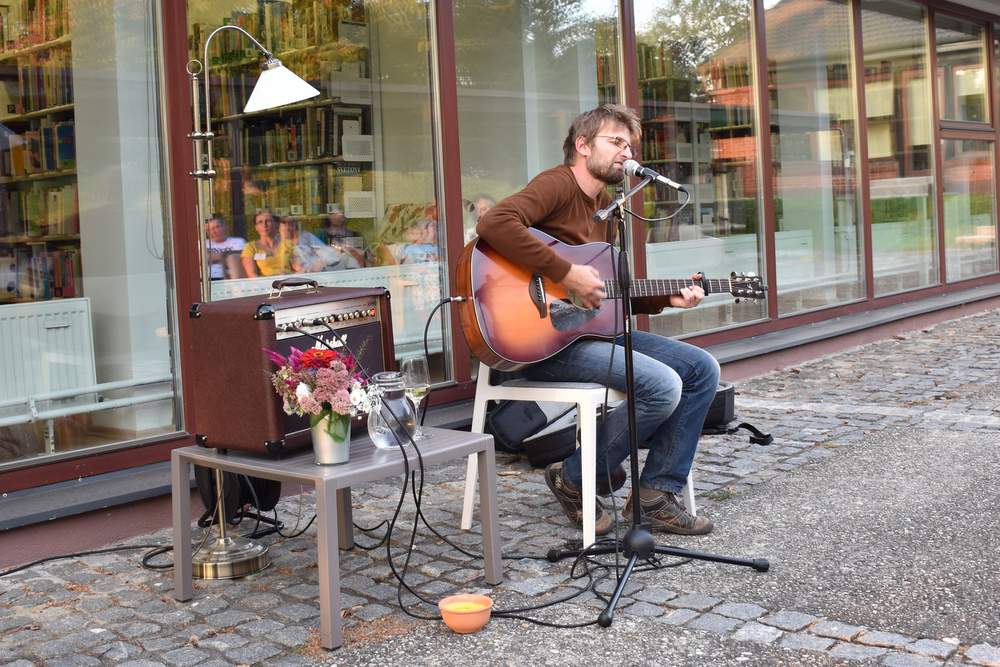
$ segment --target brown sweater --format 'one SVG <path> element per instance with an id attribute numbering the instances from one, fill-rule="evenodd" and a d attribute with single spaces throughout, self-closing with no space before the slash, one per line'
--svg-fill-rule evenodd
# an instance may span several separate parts
<path id="1" fill-rule="evenodd" d="M 615 235 L 614 223 L 597 223 L 593 221 L 594 212 L 610 203 L 611 196 L 603 189 L 596 200 L 589 197 L 581 190 L 569 166 L 561 165 L 540 173 L 521 191 L 503 200 L 483 215 L 476 228 L 476 233 L 504 256 L 532 271 L 559 283 L 569 271 L 571 264 L 527 232 L 527 227 L 535 227 L 568 244 L 575 245 L 596 241 L 613 242 Z"/>

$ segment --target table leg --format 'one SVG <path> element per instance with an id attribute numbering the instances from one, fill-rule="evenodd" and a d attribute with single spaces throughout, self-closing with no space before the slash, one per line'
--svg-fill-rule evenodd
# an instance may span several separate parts
<path id="1" fill-rule="evenodd" d="M 191 539 L 190 478 L 190 462 L 174 451 L 171 458 L 171 470 L 174 576 L 174 598 L 180 601 L 190 600 L 193 596 Z"/>
<path id="2" fill-rule="evenodd" d="M 337 491 L 332 480 L 316 480 L 316 503 L 318 527 L 318 571 L 320 594 L 320 634 L 322 646 L 331 650 L 340 647 L 342 643 L 341 600 L 339 580 L 339 573 Z"/>
<path id="3" fill-rule="evenodd" d="M 353 532 L 353 512 L 350 486 L 336 491 L 337 499 L 339 546 L 341 549 L 348 550 L 352 549 L 354 545 Z"/>
<path id="4" fill-rule="evenodd" d="M 494 450 L 491 443 L 487 449 L 478 452 L 478 466 L 480 497 L 480 519 L 483 541 L 484 565 L 486 582 L 490 584 L 498 584 L 502 582 L 503 578 L 496 498 L 496 476 Z"/>

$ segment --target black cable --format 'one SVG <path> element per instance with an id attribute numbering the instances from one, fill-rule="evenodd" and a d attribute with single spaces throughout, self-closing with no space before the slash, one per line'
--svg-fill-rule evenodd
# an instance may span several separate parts
<path id="1" fill-rule="evenodd" d="M 686 196 L 684 202 L 679 205 L 676 211 L 667 216 L 656 218 L 647 218 L 629 209 L 623 209 L 633 217 L 648 223 L 649 222 L 660 222 L 670 220 L 677 216 L 688 204 L 690 200 L 690 193 L 685 190 L 681 190 Z"/>

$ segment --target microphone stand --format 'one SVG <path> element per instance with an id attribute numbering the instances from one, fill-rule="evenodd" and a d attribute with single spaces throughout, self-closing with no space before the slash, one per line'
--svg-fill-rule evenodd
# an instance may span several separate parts
<path id="1" fill-rule="evenodd" d="M 636 424 L 631 319 L 632 313 L 630 300 L 631 283 L 624 216 L 624 204 L 635 193 L 651 181 L 651 177 L 645 177 L 627 192 L 620 193 L 610 205 L 594 214 L 595 221 L 605 221 L 612 212 L 618 227 L 619 253 L 614 259 L 618 272 L 617 280 L 621 306 L 625 367 L 632 504 L 632 526 L 624 537 L 624 553 L 628 560 L 605 610 L 600 613 L 597 623 L 602 627 L 609 627 L 612 623 L 615 609 L 632 572 L 639 561 L 645 561 L 658 554 L 751 567 L 759 572 L 768 572 L 769 564 L 766 559 L 747 559 L 689 550 L 671 546 L 657 545 L 642 515 L 639 479 L 637 429 Z M 565 550 L 551 549 L 546 558 L 551 562 L 582 555 L 605 555 L 619 552 L 617 539 L 613 545 L 593 545 L 589 548 Z"/>

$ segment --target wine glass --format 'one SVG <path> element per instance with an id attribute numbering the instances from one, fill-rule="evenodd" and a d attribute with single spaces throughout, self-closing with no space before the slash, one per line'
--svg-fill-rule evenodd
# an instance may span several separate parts
<path id="1" fill-rule="evenodd" d="M 405 394 L 414 405 L 416 413 L 416 428 L 414 434 L 414 440 L 420 440 L 428 437 L 420 425 L 420 405 L 429 392 L 430 384 L 427 360 L 423 355 L 403 358 L 401 364 L 401 372 L 403 377 Z"/>

